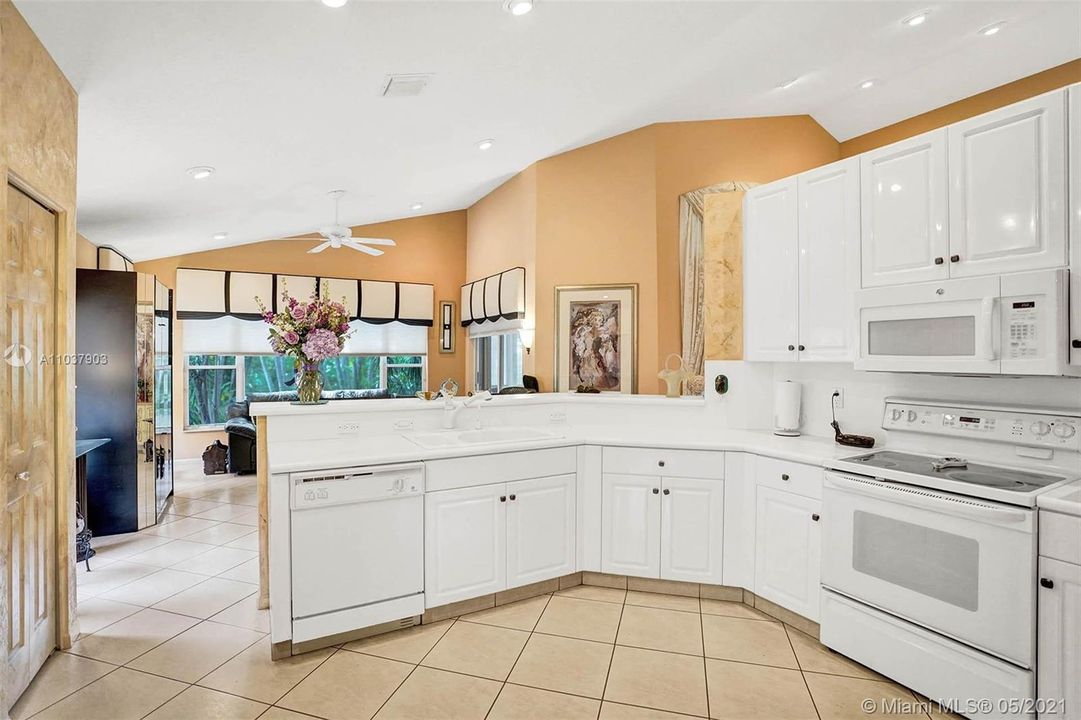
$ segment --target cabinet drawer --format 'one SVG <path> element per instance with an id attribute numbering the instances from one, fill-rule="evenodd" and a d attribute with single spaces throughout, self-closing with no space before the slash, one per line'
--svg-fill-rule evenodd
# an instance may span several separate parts
<path id="1" fill-rule="evenodd" d="M 1045 510 L 1039 510 L 1039 555 L 1074 564 L 1081 565 L 1081 517 L 1052 512 Z"/>
<path id="2" fill-rule="evenodd" d="M 759 456 L 756 462 L 755 476 L 757 485 L 770 487 L 811 498 L 820 500 L 822 496 L 823 469 L 820 467 Z"/>
<path id="3" fill-rule="evenodd" d="M 603 452 L 603 472 L 607 473 L 715 479 L 724 479 L 724 452 L 685 450 L 672 450 L 645 448 L 604 447 Z"/>
<path id="4" fill-rule="evenodd" d="M 570 447 L 471 456 L 426 462 L 426 488 L 428 492 L 456 488 L 469 487 L 541 477 L 575 474 L 577 470 L 577 449 Z"/>

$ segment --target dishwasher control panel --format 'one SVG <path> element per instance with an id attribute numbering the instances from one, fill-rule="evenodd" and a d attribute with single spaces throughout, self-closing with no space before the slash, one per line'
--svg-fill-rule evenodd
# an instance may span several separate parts
<path id="1" fill-rule="evenodd" d="M 386 466 L 294 474 L 289 478 L 292 485 L 291 509 L 298 510 L 342 504 L 385 500 L 418 495 L 424 493 L 424 474 L 422 464 Z"/>

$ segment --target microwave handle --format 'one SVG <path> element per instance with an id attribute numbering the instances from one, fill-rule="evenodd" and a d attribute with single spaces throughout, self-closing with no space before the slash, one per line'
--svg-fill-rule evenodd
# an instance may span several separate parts
<path id="1" fill-rule="evenodd" d="M 995 305 L 997 298 L 989 296 L 982 298 L 981 305 L 981 312 L 984 329 L 982 359 L 990 361 L 997 360 L 994 345 L 994 339 L 996 328 Z"/>

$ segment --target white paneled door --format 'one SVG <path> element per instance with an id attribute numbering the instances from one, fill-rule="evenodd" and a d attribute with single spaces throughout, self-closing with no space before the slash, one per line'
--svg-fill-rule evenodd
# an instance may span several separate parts
<path id="1" fill-rule="evenodd" d="M 571 474 L 508 483 L 506 508 L 507 518 L 507 587 L 515 587 L 574 573 L 576 566 L 576 476 Z"/>
<path id="2" fill-rule="evenodd" d="M 860 216 L 859 159 L 853 158 L 798 175 L 798 193 L 799 335 L 798 356 L 800 361 L 844 362 L 854 360 L 858 343 L 856 318 L 854 308 L 854 293 L 860 286 Z"/>
<path id="3" fill-rule="evenodd" d="M 861 155 L 860 181 L 861 187 L 862 287 L 868 287 L 945 279 L 949 274 L 949 247 L 947 161 L 947 131 L 942 129 L 911 138 Z"/>
<path id="4" fill-rule="evenodd" d="M 724 482 L 716 480 L 663 477 L 662 481 L 661 508 L 661 551 L 660 574 L 663 579 L 722 584 L 723 521 L 724 513 Z"/>
<path id="5" fill-rule="evenodd" d="M 820 559 L 821 535 L 819 517 L 822 501 L 760 485 L 757 489 L 756 533 L 755 593 L 760 596 L 814 621 L 818 621 L 820 605 Z"/>
<path id="6" fill-rule="evenodd" d="M 661 479 L 657 477 L 604 473 L 602 477 L 602 548 L 601 568 L 603 572 L 644 577 L 660 577 L 660 491 Z"/>
<path id="7" fill-rule="evenodd" d="M 1045 713 L 1040 716 L 1078 720 L 1081 716 L 1081 566 L 1071 564 L 1045 557 L 1039 557 L 1040 586 L 1038 590 L 1038 628 L 1037 697 L 1064 701 L 1065 714 Z"/>
<path id="8" fill-rule="evenodd" d="M 55 404 L 54 365 L 39 362 L 54 353 L 55 313 L 56 217 L 17 188 L 7 187 L 7 232 L 0 249 L 0 291 L 3 302 L 0 324 L 0 348 L 4 349 L 4 362 L 0 364 L 0 409 L 3 425 L 0 435 L 3 474 L 0 478 L 0 651 L 4 667 L 0 665 L 0 716 L 5 716 L 10 706 L 27 687 L 56 644 L 55 559 L 56 555 L 55 498 L 56 477 L 54 408 Z"/>
<path id="9" fill-rule="evenodd" d="M 426 493 L 425 498 L 425 607 L 432 607 L 503 590 L 506 586 L 506 486 L 502 484 Z"/>
<path id="10" fill-rule="evenodd" d="M 798 264 L 795 258 L 797 250 L 797 179 L 793 177 L 753 188 L 746 193 L 744 201 L 744 229 L 745 235 L 743 267 L 745 292 L 744 299 L 744 358 L 750 361 L 793 361 L 797 359 L 798 331 Z"/>
<path id="11" fill-rule="evenodd" d="M 1066 264 L 1066 91 L 1056 91 L 951 125 L 948 131 L 950 184 L 950 277 L 960 277 L 1061 267 Z"/>

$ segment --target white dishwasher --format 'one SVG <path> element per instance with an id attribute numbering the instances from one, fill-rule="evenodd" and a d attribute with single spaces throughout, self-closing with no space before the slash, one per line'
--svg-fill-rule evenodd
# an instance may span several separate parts
<path id="1" fill-rule="evenodd" d="M 422 614 L 424 610 L 423 506 L 424 470 L 420 463 L 291 474 L 291 571 L 293 643 L 298 643 Z"/>

